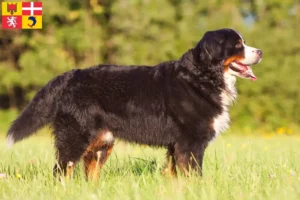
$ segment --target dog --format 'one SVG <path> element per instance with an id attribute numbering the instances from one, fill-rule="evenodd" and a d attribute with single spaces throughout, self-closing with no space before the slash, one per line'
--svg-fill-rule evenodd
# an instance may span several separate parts
<path id="1" fill-rule="evenodd" d="M 184 173 L 188 173 L 193 169 L 202 176 L 202 165 L 205 149 L 212 140 L 227 129 L 230 121 L 228 109 L 237 96 L 235 85 L 236 77 L 246 78 L 255 81 L 256 77 L 250 66 L 261 62 L 263 52 L 256 48 L 247 46 L 242 36 L 233 29 L 222 29 L 206 32 L 201 40 L 191 49 L 182 55 L 180 59 L 161 63 L 155 66 L 136 66 L 100 65 L 84 69 L 74 69 L 56 77 L 46 84 L 34 97 L 12 124 L 7 133 L 7 140 L 10 145 L 31 135 L 44 126 L 48 124 L 52 127 L 55 140 L 57 162 L 53 170 L 55 176 L 58 172 L 67 175 L 72 174 L 73 168 L 83 158 L 87 178 L 97 180 L 101 168 L 111 153 L 114 145 L 115 138 L 135 143 L 167 148 L 168 171 L 175 176 L 178 169 Z"/>

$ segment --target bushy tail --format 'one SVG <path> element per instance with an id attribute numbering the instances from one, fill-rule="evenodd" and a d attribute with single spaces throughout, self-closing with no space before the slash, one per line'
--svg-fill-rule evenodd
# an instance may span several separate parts
<path id="1" fill-rule="evenodd" d="M 61 94 L 63 89 L 67 83 L 70 76 L 68 72 L 64 74 L 53 79 L 37 93 L 31 101 L 25 108 L 18 117 L 12 124 L 8 131 L 7 136 L 7 143 L 10 147 L 16 142 L 30 136 L 43 127 L 51 122 L 56 112 L 56 101 Z"/>

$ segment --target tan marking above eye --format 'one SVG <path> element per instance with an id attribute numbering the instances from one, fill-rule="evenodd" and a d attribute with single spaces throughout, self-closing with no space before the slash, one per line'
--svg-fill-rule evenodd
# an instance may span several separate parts
<path id="1" fill-rule="evenodd" d="M 241 44 L 240 42 L 234 46 L 237 48 L 242 48 L 243 44 L 242 46 L 242 42 Z"/>

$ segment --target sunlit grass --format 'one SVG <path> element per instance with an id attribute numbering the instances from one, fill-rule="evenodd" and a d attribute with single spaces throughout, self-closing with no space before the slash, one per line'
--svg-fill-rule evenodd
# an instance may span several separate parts
<path id="1" fill-rule="evenodd" d="M 4 137 L 0 138 L 0 199 L 133 199 L 256 199 L 300 199 L 300 137 L 293 135 L 277 135 L 268 138 L 264 137 L 221 136 L 209 146 L 205 155 L 203 177 L 199 177 L 195 174 L 188 178 L 183 177 L 173 178 L 162 175 L 161 171 L 165 163 L 165 150 L 152 148 L 144 146 L 131 145 L 117 141 L 114 151 L 102 171 L 100 181 L 96 183 L 86 182 L 81 165 L 77 166 L 72 180 L 56 181 L 52 176 L 52 168 L 55 162 L 54 156 L 53 141 L 50 137 L 40 136 L 35 136 L 16 145 L 11 149 L 6 148 Z"/>

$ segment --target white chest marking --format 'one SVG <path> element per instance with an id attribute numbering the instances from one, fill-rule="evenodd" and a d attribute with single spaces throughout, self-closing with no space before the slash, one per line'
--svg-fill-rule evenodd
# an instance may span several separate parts
<path id="1" fill-rule="evenodd" d="M 233 103 L 237 96 L 237 92 L 235 87 L 236 77 L 233 76 L 227 73 L 225 73 L 224 76 L 226 87 L 227 88 L 223 90 L 220 96 L 221 97 L 222 109 L 223 107 L 222 113 L 217 116 L 213 119 L 213 126 L 215 133 L 215 138 L 221 133 L 228 129 L 230 121 L 229 113 L 228 109 L 231 104 Z"/>

